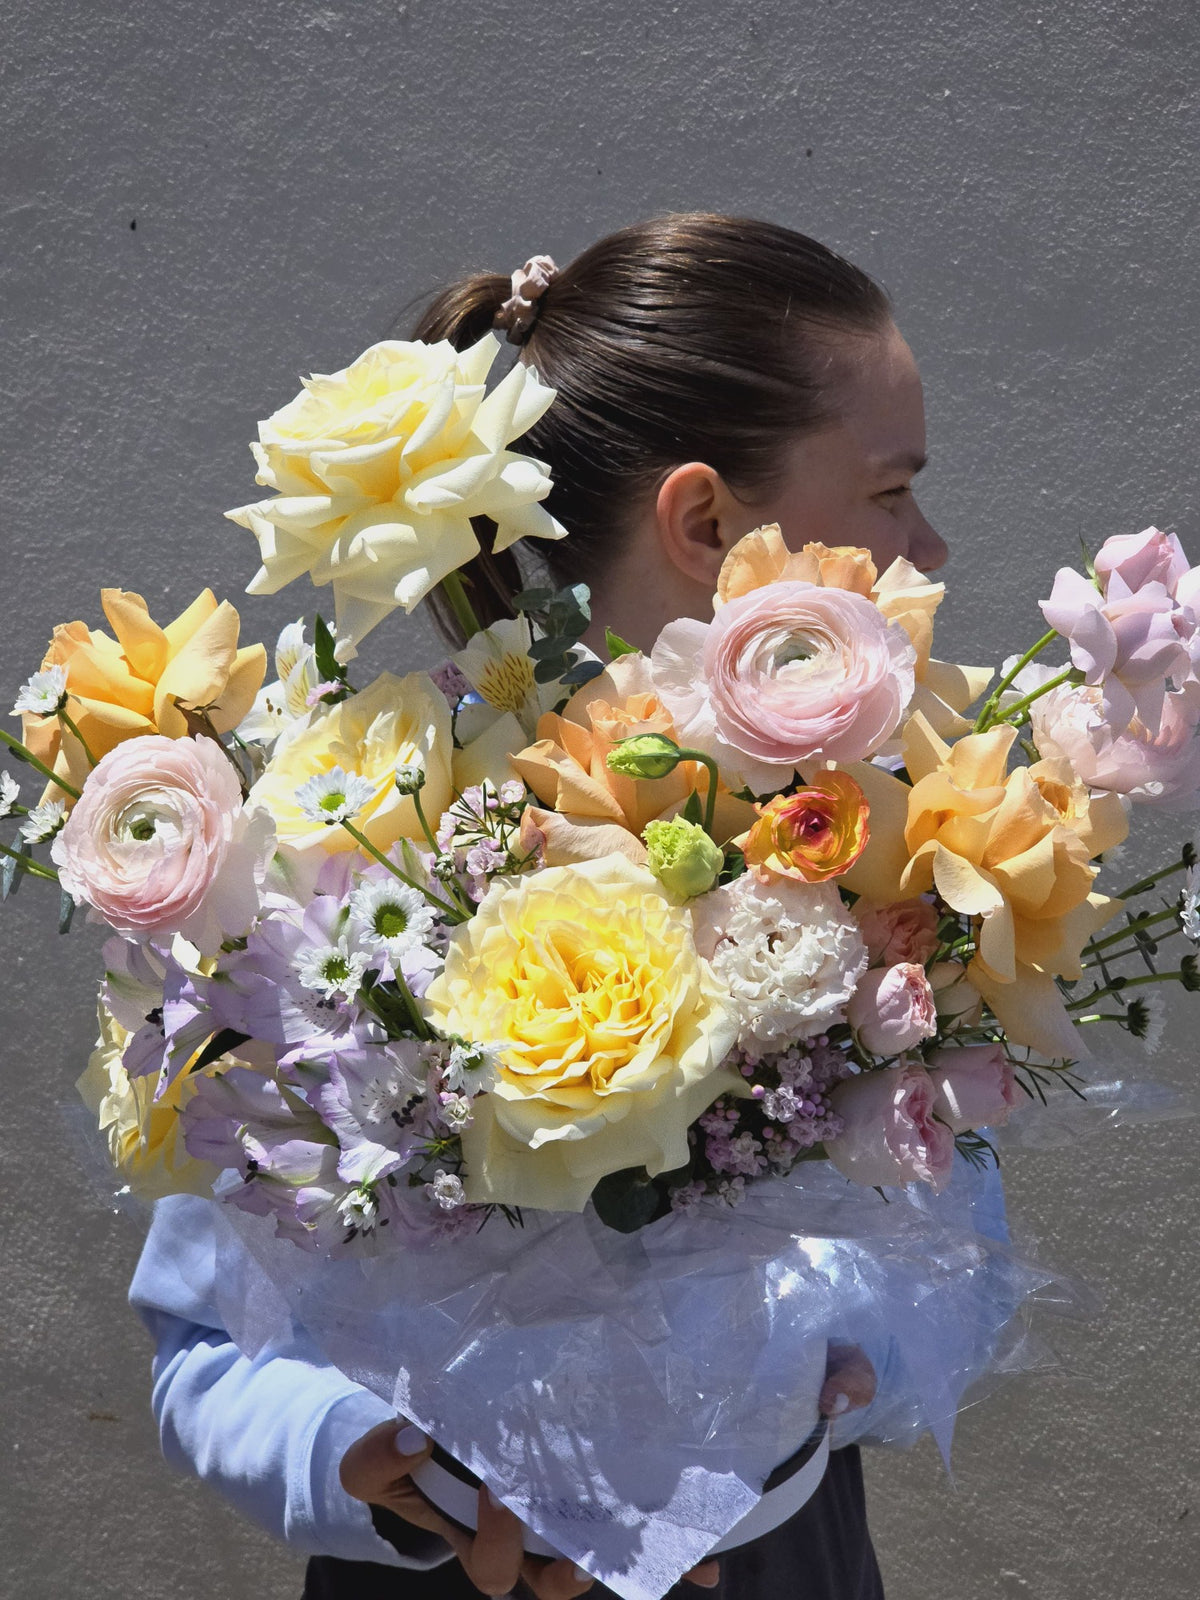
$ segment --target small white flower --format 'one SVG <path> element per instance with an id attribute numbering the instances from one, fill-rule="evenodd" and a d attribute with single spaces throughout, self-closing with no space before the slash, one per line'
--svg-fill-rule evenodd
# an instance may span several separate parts
<path id="1" fill-rule="evenodd" d="M 20 825 L 19 834 L 25 842 L 32 845 L 48 841 L 56 836 L 66 823 L 66 807 L 64 801 L 50 800 L 33 807 Z"/>
<path id="2" fill-rule="evenodd" d="M 347 1229 L 359 1232 L 371 1232 L 379 1219 L 379 1205 L 371 1189 L 362 1185 L 355 1185 L 336 1202 L 336 1210 Z"/>
<path id="3" fill-rule="evenodd" d="M 428 902 L 418 891 L 397 881 L 378 883 L 363 883 L 350 896 L 349 909 L 351 927 L 361 940 L 370 947 L 383 950 L 394 959 L 423 943 L 434 926 L 434 913 Z"/>
<path id="4" fill-rule="evenodd" d="M 66 670 L 62 666 L 52 665 L 34 674 L 19 692 L 11 714 L 17 716 L 28 713 L 45 717 L 55 715 L 65 702 L 67 678 Z"/>
<path id="5" fill-rule="evenodd" d="M 434 1200 L 441 1209 L 448 1212 L 458 1208 L 465 1202 L 465 1192 L 462 1182 L 457 1176 L 438 1169 L 429 1187 L 432 1191 Z"/>
<path id="6" fill-rule="evenodd" d="M 419 762 L 407 762 L 400 760 L 395 765 L 395 782 L 397 790 L 403 795 L 415 794 L 425 786 L 426 778 L 424 766 Z"/>
<path id="7" fill-rule="evenodd" d="M 1184 891 L 1181 900 L 1180 911 L 1183 930 L 1189 939 L 1194 943 L 1200 944 L 1200 875 L 1195 867 L 1187 869 Z"/>
<path id="8" fill-rule="evenodd" d="M 1141 1043 L 1147 1054 L 1154 1054 L 1160 1047 L 1165 1030 L 1166 1018 L 1166 1004 L 1163 996 L 1154 990 L 1131 1001 L 1127 1013 L 1130 1031 Z"/>
<path id="9" fill-rule="evenodd" d="M 10 815 L 19 799 L 19 785 L 6 770 L 0 770 L 0 818 Z"/>
<path id="10" fill-rule="evenodd" d="M 447 1089 L 454 1091 L 468 1090 L 473 1094 L 494 1089 L 500 1061 L 500 1047 L 486 1044 L 456 1041 L 452 1044 L 443 1067 L 443 1081 Z"/>
<path id="11" fill-rule="evenodd" d="M 471 1100 L 465 1096 L 452 1093 L 441 1093 L 438 1097 L 440 1105 L 439 1116 L 443 1123 L 454 1131 L 459 1132 L 473 1121 Z"/>
<path id="12" fill-rule="evenodd" d="M 370 782 L 357 774 L 348 774 L 339 766 L 308 780 L 296 790 L 295 799 L 304 816 L 311 821 L 333 824 L 352 819 L 374 797 L 374 789 Z"/>
<path id="13" fill-rule="evenodd" d="M 352 950 L 347 940 L 343 937 L 334 945 L 311 947 L 302 952 L 296 969 L 300 984 L 329 998 L 353 996 L 359 989 L 368 964 L 368 957 L 361 952 Z"/>

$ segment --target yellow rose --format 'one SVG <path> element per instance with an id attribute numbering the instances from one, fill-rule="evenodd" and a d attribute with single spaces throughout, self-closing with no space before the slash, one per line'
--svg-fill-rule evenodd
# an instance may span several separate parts
<path id="1" fill-rule="evenodd" d="M 296 792 L 308 779 L 339 767 L 370 782 L 373 793 L 353 820 L 355 825 L 380 851 L 387 851 L 401 836 L 425 842 L 412 796 L 399 794 L 394 783 L 397 762 L 421 765 L 427 777 L 420 801 L 433 826 L 451 801 L 451 717 L 446 701 L 424 672 L 400 678 L 385 672 L 364 690 L 321 713 L 293 737 L 282 742 L 251 791 L 250 803 L 265 806 L 275 818 L 278 840 L 297 849 L 322 848 L 335 853 L 357 849 L 354 839 L 343 827 L 312 820 L 297 803 Z"/>
<path id="2" fill-rule="evenodd" d="M 538 725 L 539 741 L 511 756 L 511 764 L 541 802 L 554 810 L 538 814 L 538 825 L 552 847 L 570 839 L 572 847 L 592 831 L 599 842 L 611 835 L 607 823 L 629 831 L 633 842 L 622 852 L 644 861 L 646 852 L 639 838 L 648 822 L 678 814 L 693 789 L 707 795 L 707 776 L 697 762 L 681 762 L 668 777 L 643 781 L 611 771 L 606 757 L 621 739 L 647 733 L 675 734 L 673 720 L 654 689 L 648 661 L 638 652 L 621 656 L 573 695 L 561 714 L 544 714 Z M 754 824 L 755 808 L 720 789 L 713 833 L 722 841 Z M 609 839 L 602 853 L 616 847 Z"/>
<path id="3" fill-rule="evenodd" d="M 617 855 L 493 883 L 473 919 L 453 930 L 445 968 L 425 996 L 430 1019 L 442 1031 L 502 1047 L 498 1080 L 492 1091 L 476 1100 L 474 1121 L 463 1132 L 468 1200 L 579 1212 L 598 1181 L 612 1171 L 644 1165 L 651 1175 L 681 1167 L 688 1159 L 687 1127 L 721 1094 L 741 1088 L 741 1077 L 720 1065 L 736 1039 L 737 1019 L 694 944 L 691 913 L 673 903 L 649 871 Z"/>
<path id="4" fill-rule="evenodd" d="M 129 1037 L 128 1033 L 102 1005 L 99 1011 L 100 1035 L 87 1067 L 77 1082 L 77 1089 L 106 1137 L 111 1161 L 134 1193 L 151 1200 L 172 1193 L 209 1194 L 219 1168 L 189 1156 L 182 1137 L 180 1111 L 196 1091 L 199 1079 L 218 1070 L 215 1063 L 198 1074 L 185 1070 L 178 1075 L 159 1101 L 153 1099 L 158 1080 L 155 1074 L 131 1080 L 121 1061 Z"/>
<path id="5" fill-rule="evenodd" d="M 240 621 L 237 610 L 205 589 L 179 617 L 162 628 L 151 619 L 142 596 L 118 589 L 103 589 L 100 601 L 116 638 L 79 621 L 57 627 L 41 666 L 59 665 L 66 671 L 70 716 L 96 760 L 128 738 L 157 733 L 176 739 L 186 736 L 190 728 L 178 705 L 205 710 L 216 733 L 232 731 L 249 711 L 265 675 L 267 654 L 261 644 L 238 649 Z M 24 717 L 23 740 L 37 757 L 79 787 L 90 769 L 79 743 L 55 718 Z"/>
<path id="6" fill-rule="evenodd" d="M 545 465 L 507 448 L 542 416 L 554 396 L 532 369 L 519 363 L 486 398 L 484 382 L 501 346 L 490 332 L 462 354 L 447 343 L 385 342 L 372 346 L 341 372 L 307 378 L 302 393 L 259 425 L 259 442 L 252 445 L 260 483 L 279 492 L 276 496 L 226 513 L 256 535 L 263 563 L 248 592 L 269 595 L 306 573 L 316 585 L 333 584 L 340 661 L 352 659 L 362 638 L 398 605 L 410 611 L 441 579 L 473 558 L 480 548 L 469 519 L 480 514 L 495 520 L 497 551 L 528 535 L 559 539 L 566 531 L 540 505 L 552 486 Z"/>

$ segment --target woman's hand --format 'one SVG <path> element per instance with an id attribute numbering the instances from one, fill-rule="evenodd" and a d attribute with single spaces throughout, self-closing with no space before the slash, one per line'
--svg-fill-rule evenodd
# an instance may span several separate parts
<path id="1" fill-rule="evenodd" d="M 348 1448 L 339 1464 L 342 1487 L 352 1497 L 387 1509 L 416 1526 L 440 1536 L 450 1545 L 471 1582 L 485 1595 L 508 1595 L 521 1578 L 538 1600 L 571 1600 L 591 1589 L 595 1580 L 568 1560 L 546 1561 L 528 1556 L 524 1549 L 524 1530 L 518 1518 L 482 1487 L 479 1494 L 477 1532 L 472 1535 L 461 1530 L 439 1513 L 412 1484 L 411 1476 L 429 1457 L 433 1445 L 419 1429 L 400 1421 L 378 1424 Z M 714 1587 L 720 1577 L 718 1563 L 711 1560 L 685 1576 L 700 1587 Z"/>
<path id="2" fill-rule="evenodd" d="M 869 1405 L 875 1396 L 877 1384 L 875 1370 L 871 1362 L 858 1345 L 831 1342 L 828 1347 L 826 1377 L 819 1396 L 819 1409 L 822 1415 L 833 1418 Z"/>

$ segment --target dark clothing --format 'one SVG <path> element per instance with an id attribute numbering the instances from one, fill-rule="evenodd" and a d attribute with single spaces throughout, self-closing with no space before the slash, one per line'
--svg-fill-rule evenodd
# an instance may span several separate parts
<path id="1" fill-rule="evenodd" d="M 884 1600 L 882 1584 L 867 1525 L 860 1452 L 853 1446 L 831 1452 L 828 1467 L 817 1491 L 795 1516 L 773 1531 L 720 1557 L 720 1586 L 706 1590 L 682 1582 L 670 1591 L 670 1600 L 699 1600 L 706 1595 L 722 1600 Z M 476 1600 L 480 1592 L 469 1582 L 457 1560 L 426 1571 L 316 1557 L 309 1562 L 303 1600 Z M 588 1600 L 604 1600 L 613 1593 L 601 1585 L 588 1591 Z M 386 1513 L 376 1513 L 376 1528 L 386 1536 Z"/>

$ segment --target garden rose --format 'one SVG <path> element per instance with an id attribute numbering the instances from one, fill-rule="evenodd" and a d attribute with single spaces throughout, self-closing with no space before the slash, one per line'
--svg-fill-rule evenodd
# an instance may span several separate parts
<path id="1" fill-rule="evenodd" d="M 469 519 L 480 514 L 495 519 L 497 551 L 529 535 L 559 539 L 565 531 L 540 504 L 552 485 L 545 465 L 508 447 L 543 415 L 554 396 L 531 367 L 518 363 L 489 395 L 484 383 L 501 345 L 490 332 L 461 354 L 448 343 L 385 341 L 370 347 L 345 370 L 306 379 L 303 392 L 259 425 L 259 442 L 252 445 L 260 483 L 278 492 L 276 496 L 226 513 L 256 535 L 263 563 L 248 592 L 269 595 L 306 573 L 316 585 L 332 584 L 336 611 L 338 660 L 351 660 L 364 636 L 398 605 L 410 611 L 438 582 L 473 558 L 480 548 Z"/>
<path id="2" fill-rule="evenodd" d="M 70 714 L 93 757 L 98 759 L 126 740 L 156 732 L 176 740 L 189 734 L 189 723 L 179 706 L 205 710 L 213 733 L 224 734 L 235 728 L 250 709 L 265 675 L 267 654 L 261 644 L 238 649 L 240 622 L 237 610 L 205 589 L 178 618 L 162 627 L 153 621 L 141 595 L 109 587 L 101 591 L 101 603 L 114 636 L 77 621 L 56 628 L 41 667 L 60 666 L 65 672 Z M 91 767 L 77 740 L 56 719 L 26 715 L 22 738 L 36 756 L 80 788 Z"/>
<path id="3" fill-rule="evenodd" d="M 1126 593 L 1134 593 L 1148 583 L 1161 584 L 1174 596 L 1177 583 L 1190 568 L 1177 536 L 1165 533 L 1152 526 L 1136 534 L 1111 536 L 1104 541 L 1093 562 L 1094 570 L 1103 590 L 1107 593 L 1115 576 Z"/>
<path id="4" fill-rule="evenodd" d="M 847 1008 L 847 1019 L 861 1046 L 872 1054 L 889 1057 L 911 1049 L 937 1032 L 937 1015 L 933 992 L 923 967 L 914 963 L 900 963 L 887 967 L 869 969 L 860 980 Z"/>
<path id="5" fill-rule="evenodd" d="M 789 794 L 778 796 L 759 809 L 759 819 L 740 843 L 747 863 L 766 882 L 773 876 L 793 877 L 806 882 L 822 882 L 842 874 L 861 856 L 869 837 L 869 806 L 860 786 L 849 775 L 835 770 L 817 773 L 809 784 Z"/>
<path id="6" fill-rule="evenodd" d="M 933 1051 L 928 1058 L 929 1073 L 936 1090 L 935 1113 L 957 1134 L 985 1127 L 1004 1125 L 1021 1098 L 1013 1067 L 999 1042 L 974 1046 L 945 1048 Z"/>
<path id="7" fill-rule="evenodd" d="M 181 934 L 206 955 L 216 954 L 224 940 L 246 933 L 259 909 L 259 893 L 275 838 L 268 813 L 243 807 L 238 778 L 221 747 L 212 739 L 174 740 L 153 734 L 121 743 L 98 763 L 51 851 L 64 888 L 79 902 L 93 906 L 116 931 L 141 937 Z"/>
<path id="8" fill-rule="evenodd" d="M 452 932 L 444 970 L 424 996 L 430 1020 L 443 1032 L 488 1043 L 501 1051 L 496 1087 L 473 1102 L 474 1119 L 462 1133 L 468 1201 L 579 1211 L 601 1177 L 625 1167 L 644 1165 L 653 1176 L 688 1161 L 688 1126 L 721 1094 L 739 1089 L 741 1077 L 720 1065 L 738 1033 L 734 1012 L 695 946 L 691 913 L 671 900 L 649 871 L 617 855 L 524 877 L 494 880 L 473 918 Z"/>
<path id="9" fill-rule="evenodd" d="M 683 618 L 664 627 L 651 656 L 655 684 L 675 722 L 679 741 L 703 749 L 759 793 L 786 785 L 798 765 L 814 761 L 854 762 L 873 753 L 892 735 L 914 691 L 915 650 L 901 625 L 887 622 L 871 600 L 845 589 L 819 587 L 803 581 L 783 581 L 753 590 L 722 605 L 710 624 Z"/>
<path id="10" fill-rule="evenodd" d="M 911 1064 L 864 1072 L 836 1086 L 829 1096 L 832 1112 L 843 1120 L 843 1133 L 825 1142 L 827 1153 L 834 1166 L 848 1179 L 869 1186 L 896 1186 L 918 1181 L 927 1183 L 938 1193 L 950 1179 L 954 1156 L 954 1134 L 934 1116 L 937 1091 L 925 1068 Z"/>
<path id="11" fill-rule="evenodd" d="M 937 927 L 938 915 L 933 903 L 924 899 L 911 899 L 877 906 L 860 899 L 852 909 L 873 966 L 909 962 L 924 966 L 938 947 Z"/>

